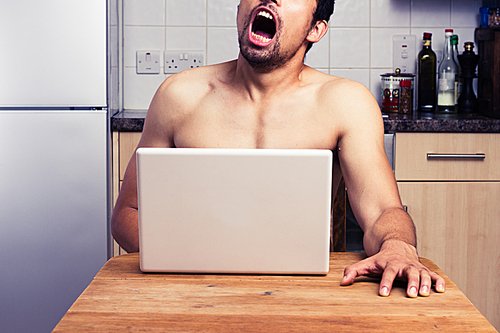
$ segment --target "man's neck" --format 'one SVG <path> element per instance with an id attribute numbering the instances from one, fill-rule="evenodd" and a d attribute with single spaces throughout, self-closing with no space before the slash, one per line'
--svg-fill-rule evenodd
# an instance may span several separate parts
<path id="1" fill-rule="evenodd" d="M 270 71 L 261 71 L 253 68 L 240 53 L 236 63 L 236 69 L 234 73 L 234 83 L 243 88 L 248 92 L 249 96 L 252 100 L 260 100 L 276 94 L 276 92 L 281 92 L 291 88 L 292 89 L 301 83 L 302 72 L 305 66 L 302 60 L 295 57 L 282 66 Z"/>

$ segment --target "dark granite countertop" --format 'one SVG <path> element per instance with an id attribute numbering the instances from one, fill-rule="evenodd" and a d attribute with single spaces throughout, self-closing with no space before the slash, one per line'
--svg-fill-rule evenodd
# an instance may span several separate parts
<path id="1" fill-rule="evenodd" d="M 475 133 L 500 133 L 500 119 L 489 118 L 475 114 L 471 115 L 461 114 L 455 114 L 451 115 L 447 114 L 429 114 L 415 113 L 411 115 L 402 115 L 396 114 L 384 115 L 384 128 L 386 132 L 452 132 Z M 112 117 L 111 124 L 112 131 L 138 132 L 142 131 L 147 110 L 125 110 L 118 113 Z"/>

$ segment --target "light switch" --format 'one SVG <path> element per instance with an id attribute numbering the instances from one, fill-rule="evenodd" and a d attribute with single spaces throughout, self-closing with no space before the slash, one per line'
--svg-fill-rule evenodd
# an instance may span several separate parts
<path id="1" fill-rule="evenodd" d="M 393 35 L 393 71 L 395 71 L 398 67 L 401 71 L 401 73 L 410 73 L 414 74 L 416 71 L 416 35 Z"/>
<path id="2" fill-rule="evenodd" d="M 137 74 L 160 74 L 160 51 L 136 51 L 136 60 Z"/>

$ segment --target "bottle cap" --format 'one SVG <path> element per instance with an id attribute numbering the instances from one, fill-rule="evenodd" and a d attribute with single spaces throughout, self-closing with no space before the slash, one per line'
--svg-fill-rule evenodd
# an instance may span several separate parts
<path id="1" fill-rule="evenodd" d="M 466 42 L 464 45 L 465 52 L 466 51 L 473 51 L 474 45 L 474 43 L 472 42 Z"/>
<path id="2" fill-rule="evenodd" d="M 410 80 L 401 80 L 400 83 L 400 87 L 411 87 L 412 84 Z"/>
<path id="3" fill-rule="evenodd" d="M 425 39 L 426 39 L 430 40 L 432 36 L 432 33 L 424 32 L 423 37 Z"/>
<path id="4" fill-rule="evenodd" d="M 453 29 L 445 29 L 445 33 L 449 33 L 453 34 Z"/>

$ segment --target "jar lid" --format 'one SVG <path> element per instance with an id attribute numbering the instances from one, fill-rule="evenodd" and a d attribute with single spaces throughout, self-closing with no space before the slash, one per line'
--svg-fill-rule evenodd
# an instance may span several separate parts
<path id="1" fill-rule="evenodd" d="M 411 87 L 412 84 L 410 80 L 401 80 L 399 84 L 400 84 L 400 87 Z"/>
<path id="2" fill-rule="evenodd" d="M 414 78 L 415 76 L 415 74 L 405 73 L 386 73 L 384 74 L 380 74 L 380 76 L 385 78 L 387 77 L 391 77 L 408 78 Z"/>

